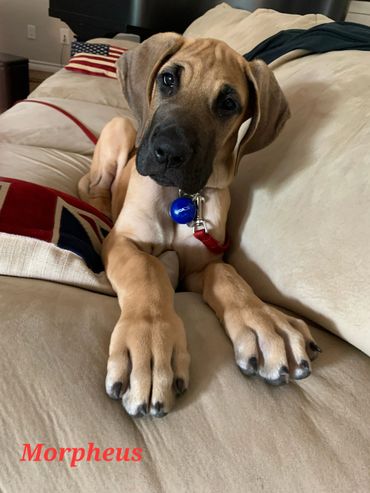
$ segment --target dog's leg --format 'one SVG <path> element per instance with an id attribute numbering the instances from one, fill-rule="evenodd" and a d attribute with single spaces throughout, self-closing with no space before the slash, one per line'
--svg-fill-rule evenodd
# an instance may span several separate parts
<path id="1" fill-rule="evenodd" d="M 122 170 L 128 162 L 129 156 L 135 145 L 136 131 L 128 118 L 116 117 L 109 122 L 103 129 L 95 148 L 91 166 L 89 172 L 81 178 L 78 186 L 80 198 L 110 217 L 112 216 L 111 203 L 112 193 L 111 189 L 115 181 L 119 179 Z"/>
<path id="2" fill-rule="evenodd" d="M 314 341 L 307 325 L 303 321 L 287 315 L 261 301 L 254 293 L 250 287 L 231 265 L 221 262 L 216 262 L 208 265 L 200 275 L 194 275 L 188 279 L 187 287 L 192 290 L 201 290 L 205 301 L 212 308 L 223 325 L 234 346 L 235 358 L 238 366 L 244 374 L 249 375 L 259 374 L 269 383 L 276 385 L 287 383 L 290 375 L 293 379 L 302 379 L 308 377 L 311 371 L 310 360 L 314 359 L 320 350 Z"/>
<path id="3" fill-rule="evenodd" d="M 174 309 L 174 291 L 164 266 L 159 259 L 138 249 L 134 243 L 113 229 L 104 243 L 103 256 L 107 274 L 117 294 L 121 310 L 121 314 L 112 334 L 109 350 L 106 381 L 106 390 L 109 396 L 116 399 L 122 398 L 123 406 L 130 415 L 137 416 L 148 414 L 159 417 L 168 413 L 173 404 L 175 394 L 181 393 L 188 387 L 188 371 L 190 359 L 187 348 L 184 326 Z"/>

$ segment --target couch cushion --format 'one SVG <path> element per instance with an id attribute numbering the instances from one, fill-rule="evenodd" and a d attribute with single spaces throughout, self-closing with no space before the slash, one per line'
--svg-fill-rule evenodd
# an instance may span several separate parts
<path id="1" fill-rule="evenodd" d="M 162 419 L 145 418 L 134 421 L 126 415 L 119 402 L 110 400 L 104 392 L 105 367 L 110 334 L 119 313 L 117 299 L 62 285 L 26 279 L 0 278 L 1 346 L 0 364 L 2 405 L 0 410 L 2 454 L 0 460 L 0 484 L 3 493 L 26 491 L 43 491 L 46 479 L 56 485 L 59 492 L 80 491 L 99 492 L 125 489 L 143 493 L 200 491 L 210 493 L 228 490 L 240 493 L 247 491 L 302 492 L 320 491 L 357 492 L 367 491 L 370 430 L 366 418 L 370 404 L 370 360 L 359 351 L 330 334 L 314 329 L 314 335 L 324 352 L 313 365 L 314 373 L 309 379 L 275 389 L 258 379 L 246 379 L 234 365 L 232 347 L 214 315 L 197 295 L 182 293 L 176 295 L 176 307 L 186 325 L 191 356 L 191 383 L 188 392 L 178 400 L 174 412 Z M 110 447 L 142 447 L 142 462 L 130 463 L 104 462 L 90 463 L 82 461 L 73 469 L 66 460 L 60 462 L 20 462 L 24 443 L 43 443 L 48 447 L 86 447 L 89 441 L 104 449 Z"/>

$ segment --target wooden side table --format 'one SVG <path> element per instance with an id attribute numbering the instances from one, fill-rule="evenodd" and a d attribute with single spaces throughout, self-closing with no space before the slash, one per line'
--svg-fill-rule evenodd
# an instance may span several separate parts
<path id="1" fill-rule="evenodd" d="M 26 58 L 3 53 L 0 53 L 0 113 L 11 107 L 16 101 L 26 98 L 29 93 L 29 82 L 28 59 Z"/>

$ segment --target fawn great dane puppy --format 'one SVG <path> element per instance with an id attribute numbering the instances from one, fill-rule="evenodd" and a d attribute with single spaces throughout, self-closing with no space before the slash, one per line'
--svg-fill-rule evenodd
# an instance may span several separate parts
<path id="1" fill-rule="evenodd" d="M 113 218 L 114 226 L 103 245 L 103 259 L 108 277 L 118 297 L 121 314 L 111 337 L 105 389 L 111 398 L 121 399 L 124 407 L 131 416 L 165 416 L 173 405 L 175 396 L 188 388 L 190 362 L 184 327 L 174 308 L 174 288 L 161 257 L 166 256 L 178 261 L 180 282 L 184 289 L 200 293 L 219 318 L 233 344 L 237 366 L 248 376 L 257 374 L 270 383 L 276 385 L 307 377 L 311 370 L 310 362 L 320 351 L 304 322 L 286 315 L 262 302 L 232 266 L 222 262 L 222 253 L 211 252 L 186 224 L 176 224 L 168 214 L 170 204 L 178 197 L 179 189 L 192 196 L 200 191 L 204 199 L 204 219 L 214 242 L 223 243 L 230 201 L 229 188 L 241 156 L 259 150 L 274 140 L 289 117 L 287 102 L 272 72 L 263 61 L 248 62 L 223 42 L 210 39 L 188 39 L 173 33 L 163 33 L 152 37 L 119 59 L 117 71 L 125 96 L 137 122 L 137 133 L 128 119 L 114 118 L 103 130 L 96 147 L 90 171 L 79 183 L 80 196 Z M 250 118 L 250 124 L 242 137 L 238 129 Z"/>

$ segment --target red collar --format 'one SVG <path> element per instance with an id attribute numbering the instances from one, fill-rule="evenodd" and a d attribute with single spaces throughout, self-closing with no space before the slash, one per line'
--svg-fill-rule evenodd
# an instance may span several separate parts
<path id="1" fill-rule="evenodd" d="M 220 243 L 214 238 L 204 229 L 195 229 L 193 234 L 195 238 L 202 242 L 211 252 L 217 255 L 222 254 L 229 248 L 230 241 L 227 237 L 224 244 Z"/>

